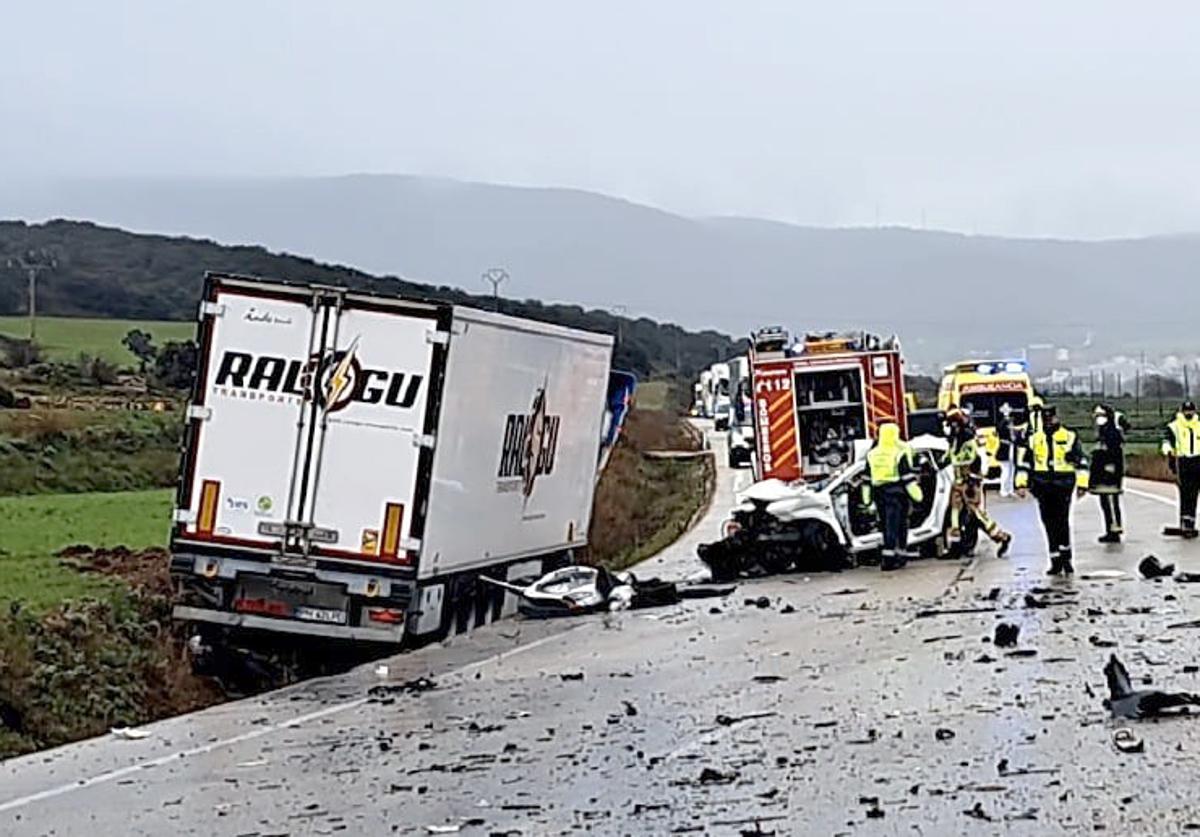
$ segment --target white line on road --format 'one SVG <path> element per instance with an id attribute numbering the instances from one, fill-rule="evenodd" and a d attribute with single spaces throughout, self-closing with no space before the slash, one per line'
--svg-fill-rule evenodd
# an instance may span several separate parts
<path id="1" fill-rule="evenodd" d="M 146 769 L 151 769 L 176 760 L 204 754 L 265 736 L 277 732 L 297 727 L 309 722 L 357 708 L 367 703 L 370 698 L 362 697 L 336 704 L 277 723 L 260 727 L 242 734 L 105 772 L 92 777 L 81 779 L 1 803 L 0 813 L 19 808 L 78 790 L 107 783 Z M 562 637 L 585 626 L 581 624 L 561 633 L 556 633 L 515 648 L 503 651 L 485 659 L 464 665 L 439 676 L 452 677 L 525 652 Z"/>
<path id="2" fill-rule="evenodd" d="M 1168 498 L 1159 495 L 1130 488 L 1127 488 L 1126 491 L 1131 494 L 1140 497 L 1157 501 L 1173 507 L 1175 506 L 1175 502 Z"/>

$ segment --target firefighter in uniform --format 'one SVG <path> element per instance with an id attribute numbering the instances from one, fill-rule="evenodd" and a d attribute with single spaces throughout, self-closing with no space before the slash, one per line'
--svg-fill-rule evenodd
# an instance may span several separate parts
<path id="1" fill-rule="evenodd" d="M 1042 429 L 1031 434 L 1027 446 L 1021 450 L 1016 481 L 1019 494 L 1024 495 L 1028 488 L 1038 502 L 1040 516 L 1046 536 L 1051 564 L 1048 571 L 1050 575 L 1073 574 L 1071 538 L 1071 512 L 1074 495 L 1086 493 L 1088 478 L 1088 462 L 1077 434 L 1061 425 L 1053 405 L 1042 408 Z"/>
<path id="2" fill-rule="evenodd" d="M 1189 539 L 1197 537 L 1196 521 L 1197 499 L 1200 494 L 1200 419 L 1194 402 L 1187 401 L 1182 404 L 1180 411 L 1166 427 L 1162 444 L 1162 452 L 1168 459 L 1168 466 L 1176 478 L 1178 487 L 1180 524 L 1178 530 L 1168 528 L 1164 534 L 1179 535 Z"/>
<path id="3" fill-rule="evenodd" d="M 1129 424 L 1125 416 L 1110 405 L 1101 404 L 1096 406 L 1093 412 L 1097 435 L 1097 443 L 1091 454 L 1089 481 L 1089 490 L 1098 497 L 1104 518 L 1105 532 L 1098 540 L 1105 544 L 1116 544 L 1121 542 L 1123 531 L 1122 513 L 1120 499 L 1122 493 L 1125 464 L 1124 443 Z"/>
<path id="4" fill-rule="evenodd" d="M 889 422 L 880 425 L 877 440 L 866 456 L 870 478 L 863 486 L 863 504 L 874 504 L 881 520 L 883 535 L 881 570 L 888 571 L 898 569 L 906 563 L 907 536 L 910 502 L 920 502 L 924 497 L 918 482 L 919 475 L 915 466 L 912 448 L 901 439 L 898 425 Z"/>
<path id="5" fill-rule="evenodd" d="M 984 493 L 982 473 L 982 457 L 976 437 L 976 428 L 964 410 L 954 409 L 947 414 L 949 448 L 942 463 L 953 466 L 954 479 L 945 538 L 948 549 L 948 557 L 958 557 L 963 551 L 970 551 L 971 545 L 964 550 L 963 532 L 968 516 L 973 516 L 982 530 L 997 546 L 997 557 L 1004 558 L 1011 546 L 1012 536 L 988 515 L 984 507 Z"/>

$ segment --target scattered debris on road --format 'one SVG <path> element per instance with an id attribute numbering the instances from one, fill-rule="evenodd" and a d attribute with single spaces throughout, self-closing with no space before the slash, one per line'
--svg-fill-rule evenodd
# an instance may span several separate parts
<path id="1" fill-rule="evenodd" d="M 111 735 L 116 738 L 133 741 L 147 739 L 153 734 L 146 729 L 123 727 L 115 727 L 110 730 Z"/>
<path id="2" fill-rule="evenodd" d="M 741 775 L 735 770 L 724 771 L 709 767 L 704 767 L 698 779 L 699 784 L 703 785 L 724 784 L 730 784 L 737 780 Z"/>
<path id="3" fill-rule="evenodd" d="M 1121 728 L 1113 732 L 1112 738 L 1113 744 L 1120 752 L 1129 754 L 1136 753 L 1142 753 L 1145 749 L 1144 743 L 1130 728 Z"/>
<path id="4" fill-rule="evenodd" d="M 1189 706 L 1200 706 L 1200 696 L 1190 693 L 1172 693 L 1153 690 L 1134 690 L 1127 669 L 1114 654 L 1110 658 L 1104 669 L 1111 695 L 1103 702 L 1114 717 L 1141 719 L 1167 714 L 1169 710 L 1180 710 L 1179 714 L 1186 713 Z"/>
<path id="5" fill-rule="evenodd" d="M 427 677 L 420 677 L 400 683 L 379 684 L 368 689 L 368 696 L 372 702 L 387 704 L 394 702 L 396 695 L 423 693 L 437 688 L 435 681 Z"/>
<path id="6" fill-rule="evenodd" d="M 988 613 L 993 613 L 997 610 L 993 607 L 983 607 L 981 608 L 956 608 L 934 609 L 925 609 L 917 611 L 914 617 L 919 619 L 945 615 L 958 615 Z"/>
<path id="7" fill-rule="evenodd" d="M 1156 555 L 1151 554 L 1142 559 L 1138 566 L 1139 571 L 1144 578 L 1149 579 L 1168 577 L 1173 576 L 1175 569 L 1175 564 L 1162 564 Z"/>
<path id="8" fill-rule="evenodd" d="M 765 711 L 761 712 L 756 712 L 735 716 L 720 714 L 716 716 L 715 721 L 719 726 L 730 726 L 747 721 L 777 716 L 777 713 L 772 711 Z"/>
<path id="9" fill-rule="evenodd" d="M 669 606 L 686 599 L 726 597 L 737 588 L 733 585 L 680 584 L 656 578 L 640 580 L 631 572 L 614 573 L 604 568 L 574 565 L 555 570 L 526 585 L 521 585 L 481 576 L 483 582 L 503 589 L 519 597 L 518 611 L 528 618 L 551 618 L 601 612 Z"/>
<path id="10" fill-rule="evenodd" d="M 993 643 L 997 648 L 1004 648 L 1015 647 L 1017 643 L 1020 631 L 1019 626 L 1009 623 L 1001 622 L 996 626 L 994 634 Z"/>

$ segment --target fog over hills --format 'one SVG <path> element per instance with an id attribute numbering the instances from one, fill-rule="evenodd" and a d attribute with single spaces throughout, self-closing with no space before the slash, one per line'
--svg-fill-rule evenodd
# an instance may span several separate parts
<path id="1" fill-rule="evenodd" d="M 267 247 L 417 280 L 483 291 L 480 273 L 489 266 L 504 265 L 513 277 L 502 290 L 508 296 L 624 308 L 631 313 L 740 334 L 759 325 L 779 322 L 796 330 L 858 326 L 900 333 L 913 360 L 933 364 L 970 351 L 1014 351 L 1031 341 L 1082 345 L 1092 333 L 1097 351 L 1192 351 L 1200 236 L 1179 236 L 1093 242 L 986 237 L 899 228 L 819 229 L 753 218 L 689 218 L 608 196 L 576 190 L 517 187 L 398 175 L 355 175 L 329 178 L 147 179 L 121 178 L 7 183 L 0 193 L 0 218 L 39 220 L 60 217 L 90 220 L 145 232 L 176 233 Z"/>

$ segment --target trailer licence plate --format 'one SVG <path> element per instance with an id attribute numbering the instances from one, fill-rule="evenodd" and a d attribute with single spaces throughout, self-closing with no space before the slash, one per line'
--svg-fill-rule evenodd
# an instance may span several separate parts
<path id="1" fill-rule="evenodd" d="M 344 610 L 310 607 L 312 606 L 296 606 L 293 611 L 294 618 L 304 621 L 338 624 L 347 624 L 347 615 Z"/>

